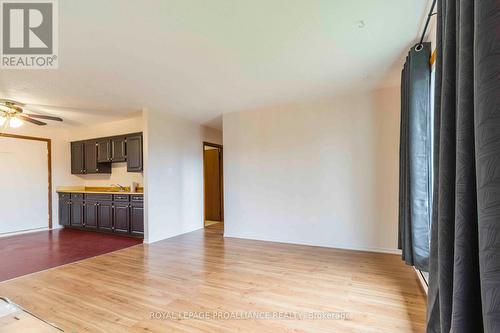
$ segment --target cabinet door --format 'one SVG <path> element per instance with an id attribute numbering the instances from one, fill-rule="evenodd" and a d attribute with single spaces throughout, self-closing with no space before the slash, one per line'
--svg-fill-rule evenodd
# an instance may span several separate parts
<path id="1" fill-rule="evenodd" d="M 93 141 L 88 141 L 90 142 L 85 142 L 84 147 L 85 163 L 84 161 L 85 166 L 84 171 L 86 173 L 96 173 L 99 171 L 97 161 L 97 150 L 96 143 Z"/>
<path id="2" fill-rule="evenodd" d="M 60 198 L 59 203 L 59 224 L 65 226 L 69 226 L 70 224 L 70 217 L 71 203 L 68 198 Z"/>
<path id="3" fill-rule="evenodd" d="M 134 235 L 139 236 L 143 236 L 144 232 L 144 211 L 143 204 L 133 203 L 132 202 L 130 209 L 130 224 L 131 234 Z"/>
<path id="4" fill-rule="evenodd" d="M 113 213 L 112 202 L 101 201 L 97 203 L 98 211 L 98 228 L 101 230 L 108 231 L 112 231 L 113 224 L 112 221 L 113 217 Z"/>
<path id="5" fill-rule="evenodd" d="M 97 228 L 98 216 L 97 202 L 87 201 L 85 202 L 84 211 L 84 226 L 87 228 L 93 229 Z"/>
<path id="6" fill-rule="evenodd" d="M 84 222 L 84 203 L 82 202 L 75 202 L 74 200 L 71 204 L 71 212 L 70 217 L 71 215 L 70 222 L 71 226 L 82 227 Z"/>
<path id="7" fill-rule="evenodd" d="M 72 142 L 71 145 L 71 173 L 74 174 L 83 174 L 85 169 L 84 158 L 84 143 L 82 142 Z"/>
<path id="8" fill-rule="evenodd" d="M 143 158 L 142 135 L 138 134 L 139 135 L 127 136 L 127 172 L 142 172 L 143 168 Z"/>
<path id="9" fill-rule="evenodd" d="M 104 163 L 109 162 L 111 161 L 111 157 L 110 140 L 108 139 L 101 139 L 97 141 L 97 162 L 100 163 Z"/>
<path id="10" fill-rule="evenodd" d="M 111 139 L 111 158 L 112 162 L 122 162 L 126 161 L 126 138 L 124 137 L 116 137 Z"/>
<path id="11" fill-rule="evenodd" d="M 129 233 L 130 212 L 130 208 L 128 203 L 124 203 L 114 202 L 113 216 L 114 228 L 114 232 L 119 233 Z"/>

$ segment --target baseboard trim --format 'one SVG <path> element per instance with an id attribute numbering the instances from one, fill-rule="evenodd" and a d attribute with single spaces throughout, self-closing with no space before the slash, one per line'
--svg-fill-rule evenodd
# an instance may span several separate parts
<path id="1" fill-rule="evenodd" d="M 13 232 L 5 233 L 0 234 L 0 238 L 4 237 L 8 237 L 18 235 L 30 233 L 42 231 L 46 231 L 51 230 L 47 227 L 44 227 L 40 228 L 30 229 L 18 231 Z"/>
<path id="2" fill-rule="evenodd" d="M 192 232 L 202 229 L 204 229 L 204 226 L 191 230 L 183 231 L 178 233 L 166 236 L 160 239 L 155 239 L 149 240 L 148 236 L 144 238 L 143 241 L 144 244 L 151 244 L 168 239 L 175 237 L 176 237 Z"/>
<path id="3" fill-rule="evenodd" d="M 428 285 L 421 273 L 420 270 L 419 270 L 414 267 L 413 267 L 416 273 L 422 289 L 425 293 L 427 296 L 428 294 Z"/>
<path id="4" fill-rule="evenodd" d="M 288 241 L 266 238 L 250 237 L 233 234 L 227 233 L 225 231 L 224 236 L 226 238 L 237 238 L 242 239 L 262 241 L 278 243 L 300 245 L 328 248 L 337 249 L 356 251 L 370 252 L 379 253 L 392 254 L 401 255 L 401 250 L 397 249 L 384 248 L 372 247 L 363 247 L 349 246 L 330 244 L 317 244 L 306 242 L 296 242 Z"/>

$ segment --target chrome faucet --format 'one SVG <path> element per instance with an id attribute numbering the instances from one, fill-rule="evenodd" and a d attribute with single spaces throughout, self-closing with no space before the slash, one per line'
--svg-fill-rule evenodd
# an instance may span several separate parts
<path id="1" fill-rule="evenodd" d="M 126 190 L 127 189 L 123 186 L 119 184 L 111 184 L 111 186 L 115 186 L 119 187 L 119 191 L 121 192 L 125 192 Z"/>

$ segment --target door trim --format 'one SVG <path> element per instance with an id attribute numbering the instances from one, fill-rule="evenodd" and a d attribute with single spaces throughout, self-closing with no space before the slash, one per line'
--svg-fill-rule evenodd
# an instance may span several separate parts
<path id="1" fill-rule="evenodd" d="M 47 138 L 34 137 L 21 135 L 2 133 L 0 133 L 0 137 L 4 137 L 11 138 L 27 140 L 40 141 L 46 142 L 47 146 L 48 158 L 48 228 L 52 230 L 52 178 L 51 145 L 51 139 Z"/>
<path id="2" fill-rule="evenodd" d="M 203 162 L 203 196 L 204 200 L 203 203 L 204 207 L 203 214 L 203 226 L 205 227 L 206 210 L 205 185 L 205 146 L 213 147 L 220 149 L 219 173 L 220 184 L 221 194 L 221 222 L 224 222 L 224 203 L 223 170 L 223 145 L 208 142 L 204 141 L 202 146 Z"/>

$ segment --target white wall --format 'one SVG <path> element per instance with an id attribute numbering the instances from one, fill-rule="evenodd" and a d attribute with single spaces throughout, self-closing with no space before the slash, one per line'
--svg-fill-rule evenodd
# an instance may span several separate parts
<path id="1" fill-rule="evenodd" d="M 144 158 L 145 166 L 145 242 L 153 242 L 195 230 L 203 227 L 203 141 L 209 141 L 213 143 L 221 143 L 222 136 L 220 131 L 201 126 L 181 118 L 153 110 L 144 110 L 145 124 L 145 154 Z"/>
<path id="2" fill-rule="evenodd" d="M 227 114 L 223 115 L 224 156 L 225 236 L 343 248 L 397 252 L 399 121 L 399 87 L 332 99 L 293 104 L 260 110 Z"/>

